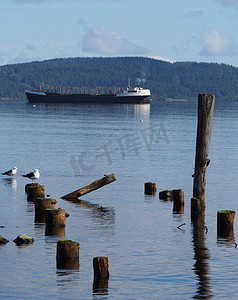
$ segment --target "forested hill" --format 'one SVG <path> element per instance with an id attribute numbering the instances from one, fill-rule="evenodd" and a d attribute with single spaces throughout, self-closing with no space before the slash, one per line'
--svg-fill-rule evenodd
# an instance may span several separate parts
<path id="1" fill-rule="evenodd" d="M 39 89 L 40 85 L 44 85 L 45 88 L 50 87 L 81 87 L 93 88 L 100 87 L 104 88 L 115 87 L 126 88 L 130 76 L 131 85 L 139 85 L 145 88 L 150 88 L 154 101 L 165 100 L 166 98 L 179 99 L 197 99 L 198 93 L 210 93 L 215 94 L 217 100 L 234 101 L 238 101 L 238 68 L 223 64 L 207 63 L 198 63 L 188 62 L 170 63 L 143 57 L 120 57 L 116 58 L 78 58 L 56 59 L 39 62 L 35 62 L 2 66 L 0 68 L 0 100 L 9 99 L 26 100 L 24 89 Z"/>

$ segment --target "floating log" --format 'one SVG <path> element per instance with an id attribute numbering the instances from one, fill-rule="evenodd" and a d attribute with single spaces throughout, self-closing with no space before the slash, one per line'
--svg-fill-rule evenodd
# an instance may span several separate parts
<path id="1" fill-rule="evenodd" d="M 197 133 L 196 148 L 195 167 L 195 171 L 193 175 L 194 180 L 193 187 L 193 198 L 197 198 L 200 203 L 198 206 L 205 210 L 205 195 L 206 173 L 207 167 L 210 162 L 208 158 L 209 146 L 211 137 L 212 121 L 214 109 L 215 96 L 211 94 L 198 94 L 198 112 Z"/>
<path id="2" fill-rule="evenodd" d="M 104 186 L 115 181 L 116 181 L 116 176 L 115 178 L 114 174 L 109 174 L 111 175 L 106 175 L 102 178 L 93 182 L 90 184 L 84 187 L 74 191 L 61 197 L 63 199 L 76 199 L 81 196 L 91 192 Z"/>
<path id="3" fill-rule="evenodd" d="M 233 227 L 235 215 L 235 211 L 231 210 L 222 210 L 217 212 L 217 234 L 223 236 L 230 236 L 233 232 Z"/>
<path id="4" fill-rule="evenodd" d="M 101 278 L 108 279 L 110 274 L 109 273 L 109 268 L 108 257 L 95 257 L 93 260 L 94 276 L 94 280 L 99 279 L 103 279 Z"/>
<path id="5" fill-rule="evenodd" d="M 155 183 L 147 182 L 144 184 L 144 194 L 152 195 L 156 194 L 156 185 Z"/>
<path id="6" fill-rule="evenodd" d="M 46 226 L 49 227 L 64 227 L 65 225 L 65 210 L 61 208 L 57 208 L 59 209 L 48 209 L 44 212 L 46 212 Z"/>
<path id="7" fill-rule="evenodd" d="M 34 201 L 35 198 L 40 197 L 45 197 L 45 186 L 41 185 L 38 183 L 30 183 L 32 184 L 28 184 L 25 186 L 25 190 L 27 194 L 27 200 L 30 201 Z"/>

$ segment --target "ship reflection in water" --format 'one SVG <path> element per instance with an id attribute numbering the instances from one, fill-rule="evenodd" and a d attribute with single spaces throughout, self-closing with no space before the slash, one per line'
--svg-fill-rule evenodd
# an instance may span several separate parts
<path id="1" fill-rule="evenodd" d="M 32 105 L 35 109 L 39 109 L 42 113 L 49 112 L 49 113 L 60 112 L 65 115 L 69 115 L 74 114 L 72 115 L 83 114 L 102 114 L 107 113 L 111 116 L 121 114 L 124 116 L 126 115 L 130 116 L 133 115 L 139 119 L 140 121 L 144 121 L 149 120 L 150 116 L 150 104 L 76 104 L 64 103 L 60 104 L 52 103 L 50 104 L 41 103 Z"/>

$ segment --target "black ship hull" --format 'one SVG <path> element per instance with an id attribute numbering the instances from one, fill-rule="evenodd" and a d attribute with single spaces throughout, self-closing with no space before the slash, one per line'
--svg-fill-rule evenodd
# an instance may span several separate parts
<path id="1" fill-rule="evenodd" d="M 58 93 L 42 92 L 26 91 L 26 96 L 29 103 L 74 103 L 78 104 L 83 103 L 93 103 L 97 104 L 102 103 L 108 103 L 112 104 L 116 103 L 123 104 L 148 104 L 151 100 L 150 96 L 143 95 L 129 96 L 119 96 L 111 94 L 94 94 L 96 95 L 88 94 L 62 94 Z"/>

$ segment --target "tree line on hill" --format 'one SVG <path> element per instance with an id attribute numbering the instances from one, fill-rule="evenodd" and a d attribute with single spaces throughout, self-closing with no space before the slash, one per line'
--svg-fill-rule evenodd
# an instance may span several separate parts
<path id="1" fill-rule="evenodd" d="M 39 89 L 40 85 L 46 89 L 49 87 L 63 87 L 67 90 L 68 87 L 91 88 L 127 88 L 129 77 L 132 86 L 138 85 L 142 87 L 150 89 L 154 101 L 165 100 L 166 98 L 196 100 L 198 93 L 208 93 L 215 94 L 217 100 L 234 101 L 238 101 L 238 91 L 237 87 L 238 79 L 238 68 L 225 64 L 207 63 L 185 62 L 170 63 L 143 57 L 129 57 L 97 58 L 77 58 L 55 59 L 44 61 L 0 66 L 0 99 L 21 100 L 25 100 L 25 89 Z"/>

